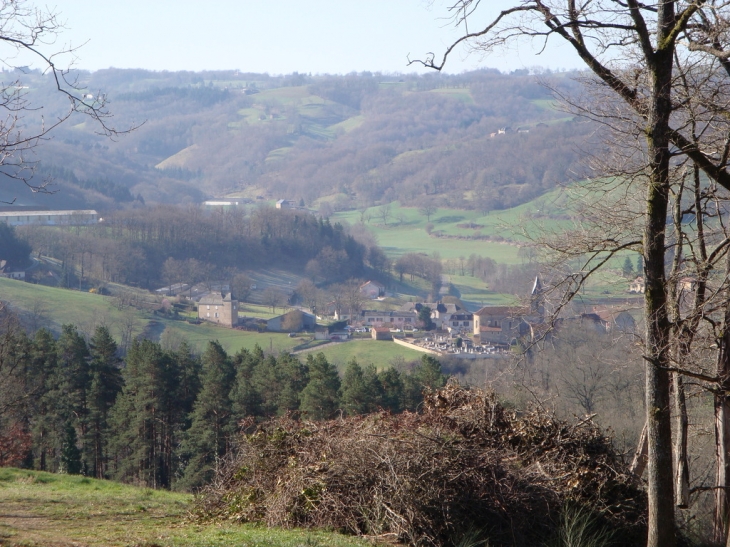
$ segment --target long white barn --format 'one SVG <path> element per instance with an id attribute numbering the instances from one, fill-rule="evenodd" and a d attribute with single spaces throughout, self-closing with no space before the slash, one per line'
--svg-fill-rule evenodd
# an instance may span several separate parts
<path id="1" fill-rule="evenodd" d="M 0 212 L 0 222 L 4 222 L 13 226 L 33 225 L 62 226 L 92 225 L 99 222 L 98 214 L 96 210 L 60 210 L 56 211 L 22 211 Z"/>

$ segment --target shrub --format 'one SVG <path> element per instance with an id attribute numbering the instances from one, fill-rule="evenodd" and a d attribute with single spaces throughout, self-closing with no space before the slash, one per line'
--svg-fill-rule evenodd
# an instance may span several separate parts
<path id="1" fill-rule="evenodd" d="M 622 532 L 621 545 L 640 544 L 644 528 L 645 496 L 609 441 L 589 419 L 569 425 L 535 409 L 521 413 L 505 411 L 494 394 L 450 384 L 445 389 L 426 393 L 422 413 L 377 414 L 313 423 L 281 418 L 267 423 L 242 438 L 235 454 L 198 498 L 196 513 L 202 519 L 225 519 L 287 527 L 319 527 L 372 536 L 391 536 L 410 545 L 456 545 L 480 529 L 490 545 L 540 545 L 559 530 L 562 510 L 568 503 L 590 508 L 597 522 Z"/>

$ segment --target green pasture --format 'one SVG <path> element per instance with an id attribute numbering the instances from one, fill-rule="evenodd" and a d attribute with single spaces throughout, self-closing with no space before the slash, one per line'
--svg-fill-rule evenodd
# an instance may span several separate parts
<path id="1" fill-rule="evenodd" d="M 269 153 L 265 159 L 265 162 L 280 160 L 284 158 L 293 147 L 283 147 L 281 148 L 275 149 L 269 152 Z"/>
<path id="2" fill-rule="evenodd" d="M 386 225 L 380 216 L 379 207 L 372 207 L 365 212 L 366 226 L 373 232 L 384 251 L 392 258 L 411 252 L 431 255 L 437 251 L 443 259 L 456 258 L 473 254 L 492 257 L 496 261 L 504 263 L 519 263 L 518 252 L 520 246 L 500 241 L 492 241 L 484 239 L 466 239 L 473 234 L 473 230 L 457 228 L 457 224 L 477 221 L 484 218 L 479 212 L 453 209 L 438 209 L 431 219 L 435 232 L 442 231 L 446 238 L 426 233 L 427 218 L 414 207 L 402 207 L 395 201 L 391 206 L 391 216 Z M 501 226 L 496 216 L 490 220 L 490 230 L 483 230 L 482 235 L 498 235 L 505 239 L 518 237 L 516 232 L 506 226 Z M 357 210 L 338 213 L 334 216 L 334 220 L 344 220 L 352 224 L 358 223 L 362 215 Z"/>
<path id="3" fill-rule="evenodd" d="M 343 131 L 347 133 L 361 126 L 365 121 L 365 115 L 357 115 L 336 124 L 330 126 L 329 129 L 335 132 L 339 130 Z"/>
<path id="4" fill-rule="evenodd" d="M 557 111 L 556 107 L 558 103 L 553 99 L 537 99 L 529 101 L 533 104 L 543 109 L 553 111 Z"/>
<path id="5" fill-rule="evenodd" d="M 23 281 L 0 278 L 0 300 L 9 304 L 11 310 L 27 318 L 32 315 L 39 326 L 46 326 L 57 333 L 64 324 L 75 324 L 81 331 L 91 333 L 97 325 L 107 325 L 112 335 L 120 339 L 118 328 L 132 320 L 135 332 L 142 332 L 148 323 L 144 313 L 137 311 L 119 310 L 113 304 L 113 298 L 90 293 L 31 284 Z"/>
<path id="6" fill-rule="evenodd" d="M 398 345 L 391 341 L 378 341 L 371 339 L 364 339 L 330 344 L 313 353 L 323 353 L 329 362 L 335 364 L 341 371 L 349 361 L 355 358 L 360 365 L 374 364 L 379 369 L 386 368 L 397 358 L 402 358 L 407 361 L 419 360 L 423 353 Z M 307 357 L 301 355 L 302 361 Z"/>
<path id="7" fill-rule="evenodd" d="M 321 139 L 332 140 L 336 138 L 336 133 L 330 128 L 320 124 L 311 122 L 304 125 L 303 131 L 307 134 L 316 138 Z"/>
<path id="8" fill-rule="evenodd" d="M 0 517 L 0 545 L 12 547 L 36 547 L 78 545 L 93 547 L 153 546 L 160 547 L 222 547 L 232 545 L 252 547 L 297 547 L 305 545 L 315 547 L 353 547 L 373 544 L 363 540 L 328 532 L 272 529 L 233 523 L 202 523 L 191 520 L 189 511 L 193 500 L 193 495 L 131 486 L 109 481 L 102 481 L 76 475 L 64 475 L 9 468 L 0 468 L 0 505 L 4 508 Z"/>
<path id="9" fill-rule="evenodd" d="M 228 354 L 232 355 L 243 348 L 251 350 L 257 345 L 267 352 L 272 351 L 276 353 L 284 351 L 288 352 L 300 342 L 294 338 L 290 338 L 287 334 L 270 332 L 262 333 L 232 329 L 205 322 L 198 324 L 192 324 L 182 321 L 163 320 L 166 329 L 170 330 L 177 340 L 184 339 L 198 352 L 204 351 L 208 341 L 217 340 Z"/>
<path id="10" fill-rule="evenodd" d="M 163 169 L 180 167 L 184 167 L 191 158 L 194 152 L 198 147 L 197 143 L 186 148 L 167 158 L 155 166 L 158 169 Z"/>
<path id="11" fill-rule="evenodd" d="M 443 259 L 452 259 L 473 254 L 489 257 L 500 263 L 511 264 L 520 263 L 519 248 L 532 238 L 551 233 L 557 233 L 572 226 L 566 207 L 570 198 L 562 189 L 557 189 L 530 202 L 510 209 L 489 212 L 486 216 L 481 211 L 446 208 L 437 208 L 435 213 L 431 215 L 432 234 L 426 233 L 427 217 L 419 211 L 419 207 L 405 207 L 396 202 L 390 203 L 390 218 L 385 223 L 381 214 L 381 206 L 371 207 L 364 211 L 346 211 L 335 214 L 334 219 L 356 224 L 362 220 L 376 237 L 380 245 L 392 259 L 409 252 L 424 253 L 430 255 L 437 251 Z"/>
<path id="12" fill-rule="evenodd" d="M 392 161 L 395 163 L 400 161 L 419 156 L 427 152 L 433 148 L 427 148 L 429 149 L 408 150 L 410 151 L 403 152 L 394 157 Z"/>
<path id="13" fill-rule="evenodd" d="M 488 288 L 487 284 L 480 279 L 475 277 L 454 275 L 448 275 L 448 280 L 453 288 L 450 294 L 457 297 L 467 306 L 470 311 L 475 311 L 483 306 L 492 305 L 514 305 L 516 302 L 516 296 L 492 292 Z"/>
<path id="14" fill-rule="evenodd" d="M 467 88 L 444 88 L 431 90 L 429 92 L 445 96 L 451 98 L 455 99 L 468 104 L 474 104 L 474 100 L 469 89 Z"/>

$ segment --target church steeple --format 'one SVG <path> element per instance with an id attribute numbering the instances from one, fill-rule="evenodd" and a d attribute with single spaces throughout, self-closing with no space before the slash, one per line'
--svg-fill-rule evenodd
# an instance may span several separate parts
<path id="1" fill-rule="evenodd" d="M 535 279 L 531 293 L 530 308 L 532 314 L 544 317 L 545 312 L 544 308 L 543 287 L 539 274 L 538 274 Z"/>
<path id="2" fill-rule="evenodd" d="M 538 296 L 543 293 L 543 289 L 542 282 L 541 282 L 539 274 L 538 274 L 535 279 L 531 293 L 532 297 Z"/>

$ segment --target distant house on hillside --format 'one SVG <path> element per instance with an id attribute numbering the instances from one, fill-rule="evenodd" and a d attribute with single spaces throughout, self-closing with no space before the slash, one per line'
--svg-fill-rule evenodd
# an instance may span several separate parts
<path id="1" fill-rule="evenodd" d="M 630 283 L 629 287 L 628 292 L 632 293 L 643 294 L 645 291 L 645 281 L 643 276 L 638 276 L 634 281 Z"/>
<path id="2" fill-rule="evenodd" d="M 680 291 L 691 292 L 695 290 L 697 284 L 697 280 L 692 277 L 683 277 L 678 281 L 677 286 Z"/>
<path id="3" fill-rule="evenodd" d="M 190 286 L 184 283 L 176 283 L 171 285 L 170 285 L 156 289 L 155 293 L 159 295 L 170 296 L 175 296 L 180 295 L 189 290 Z"/>
<path id="4" fill-rule="evenodd" d="M 401 311 L 412 311 L 418 314 L 424 307 L 428 307 L 431 311 L 430 316 L 435 326 L 440 329 L 451 330 L 460 330 L 464 328 L 471 330 L 473 326 L 473 314 L 469 313 L 456 304 L 450 303 L 444 303 L 440 302 L 422 303 L 407 303 L 401 307 Z"/>
<path id="5" fill-rule="evenodd" d="M 207 207 L 236 207 L 240 205 L 253 203 L 253 200 L 249 198 L 212 198 L 214 199 L 207 200 L 203 202 L 203 205 Z"/>
<path id="6" fill-rule="evenodd" d="M 297 207 L 297 203 L 295 201 L 283 199 L 281 199 L 276 202 L 276 208 L 279 209 L 292 209 Z"/>
<path id="7" fill-rule="evenodd" d="M 238 321 L 238 301 L 233 299 L 230 293 L 225 295 L 215 292 L 201 298 L 198 304 L 198 318 L 202 320 L 208 321 L 230 327 L 237 325 Z"/>
<path id="8" fill-rule="evenodd" d="M 626 333 L 634 333 L 636 328 L 636 323 L 633 317 L 628 311 L 612 307 L 604 307 L 594 306 L 592 312 L 600 318 L 604 325 L 605 330 Z"/>
<path id="9" fill-rule="evenodd" d="M 25 279 L 25 271 L 26 270 L 14 267 L 7 260 L 1 259 L 0 262 L 0 277 L 8 278 L 12 279 L 21 280 Z"/>
<path id="10" fill-rule="evenodd" d="M 412 311 L 391 311 L 369 310 L 362 310 L 360 314 L 360 320 L 362 325 L 372 327 L 390 326 L 399 328 L 416 326 L 417 318 L 417 313 Z"/>
<path id="11" fill-rule="evenodd" d="M 385 294 L 385 287 L 380 283 L 376 281 L 368 281 L 359 286 L 359 292 L 364 296 L 371 299 L 375 299 Z"/>

